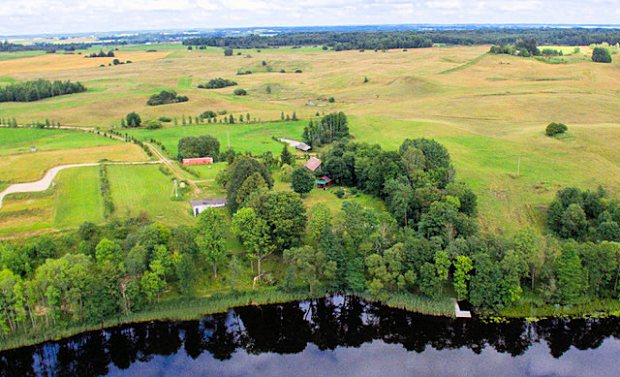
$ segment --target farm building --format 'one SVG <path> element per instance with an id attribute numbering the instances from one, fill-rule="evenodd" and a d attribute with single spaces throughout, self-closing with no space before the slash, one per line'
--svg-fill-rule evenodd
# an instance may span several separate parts
<path id="1" fill-rule="evenodd" d="M 212 199 L 207 199 L 191 201 L 190 202 L 194 216 L 197 216 L 207 208 L 217 208 L 224 207 L 227 202 L 226 198 L 214 198 Z"/>
<path id="2" fill-rule="evenodd" d="M 279 139 L 279 141 L 286 143 L 290 146 L 302 151 L 306 152 L 312 149 L 310 145 L 305 144 L 305 143 L 290 139 Z"/>
<path id="3" fill-rule="evenodd" d="M 315 181 L 317 189 L 327 190 L 333 183 L 333 180 L 326 176 L 324 176 Z"/>
<path id="4" fill-rule="evenodd" d="M 308 145 L 302 142 L 296 145 L 295 148 L 302 151 L 307 152 L 310 150 L 311 150 L 311 146 Z"/>
<path id="5" fill-rule="evenodd" d="M 320 169 L 321 165 L 321 160 L 315 157 L 311 157 L 304 165 L 305 168 L 312 172 L 315 172 Z"/>
<path id="6" fill-rule="evenodd" d="M 199 158 L 191 158 L 183 159 L 181 163 L 185 166 L 192 165 L 200 165 L 213 164 L 213 158 L 211 157 L 203 157 Z"/>

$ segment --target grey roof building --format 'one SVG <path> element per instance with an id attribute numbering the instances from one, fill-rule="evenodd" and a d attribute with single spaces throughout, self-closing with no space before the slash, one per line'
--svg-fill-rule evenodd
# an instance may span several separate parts
<path id="1" fill-rule="evenodd" d="M 224 207 L 227 203 L 226 198 L 213 198 L 211 199 L 206 199 L 190 201 L 190 202 L 194 216 L 197 216 L 207 208 L 215 208 Z"/>

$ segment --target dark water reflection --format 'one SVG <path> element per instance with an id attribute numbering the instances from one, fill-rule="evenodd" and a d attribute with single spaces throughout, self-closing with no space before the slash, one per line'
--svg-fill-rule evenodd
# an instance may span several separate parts
<path id="1" fill-rule="evenodd" d="M 531 325 L 521 320 L 498 324 L 486 324 L 478 320 L 464 320 L 423 316 L 368 303 L 353 297 L 336 296 L 325 299 L 289 304 L 246 307 L 188 322 L 157 322 L 124 326 L 108 330 L 85 333 L 69 339 L 0 353 L 0 376 L 83 376 L 106 375 L 151 376 L 332 376 L 620 376 L 620 319 L 544 320 Z"/>

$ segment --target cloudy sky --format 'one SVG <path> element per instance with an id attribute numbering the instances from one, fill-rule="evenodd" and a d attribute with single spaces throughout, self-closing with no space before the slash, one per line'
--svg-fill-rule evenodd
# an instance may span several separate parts
<path id="1" fill-rule="evenodd" d="M 22 0 L 18 1 L 0 0 L 0 35 L 127 30 L 205 28 L 254 26 L 296 26 L 319 25 L 430 23 L 448 24 L 461 23 L 535 23 L 620 24 L 620 0 L 379 0 Z"/>

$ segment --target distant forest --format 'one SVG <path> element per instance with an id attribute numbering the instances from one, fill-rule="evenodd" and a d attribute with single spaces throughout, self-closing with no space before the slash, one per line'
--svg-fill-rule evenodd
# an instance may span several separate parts
<path id="1" fill-rule="evenodd" d="M 534 38 L 540 45 L 587 45 L 605 42 L 612 44 L 620 43 L 620 29 L 613 29 L 597 28 L 593 29 L 575 28 L 569 29 L 502 28 L 488 29 L 447 30 L 421 31 L 369 32 L 325 32 L 289 33 L 270 36 L 249 35 L 240 37 L 222 36 L 204 36 L 185 39 L 182 44 L 189 46 L 206 46 L 240 48 L 264 48 L 288 46 L 296 46 L 319 45 L 327 46 L 335 50 L 412 48 L 429 47 L 434 43 L 458 45 L 469 45 L 490 44 L 499 45 L 514 44 L 518 39 L 527 38 Z"/>
<path id="2" fill-rule="evenodd" d="M 39 51 L 44 50 L 50 52 L 54 52 L 57 50 L 71 51 L 88 49 L 93 45 L 89 43 L 68 43 L 64 44 L 42 43 L 37 43 L 30 45 L 25 45 L 12 43 L 4 41 L 0 41 L 0 52 L 9 52 L 32 51 Z"/>

